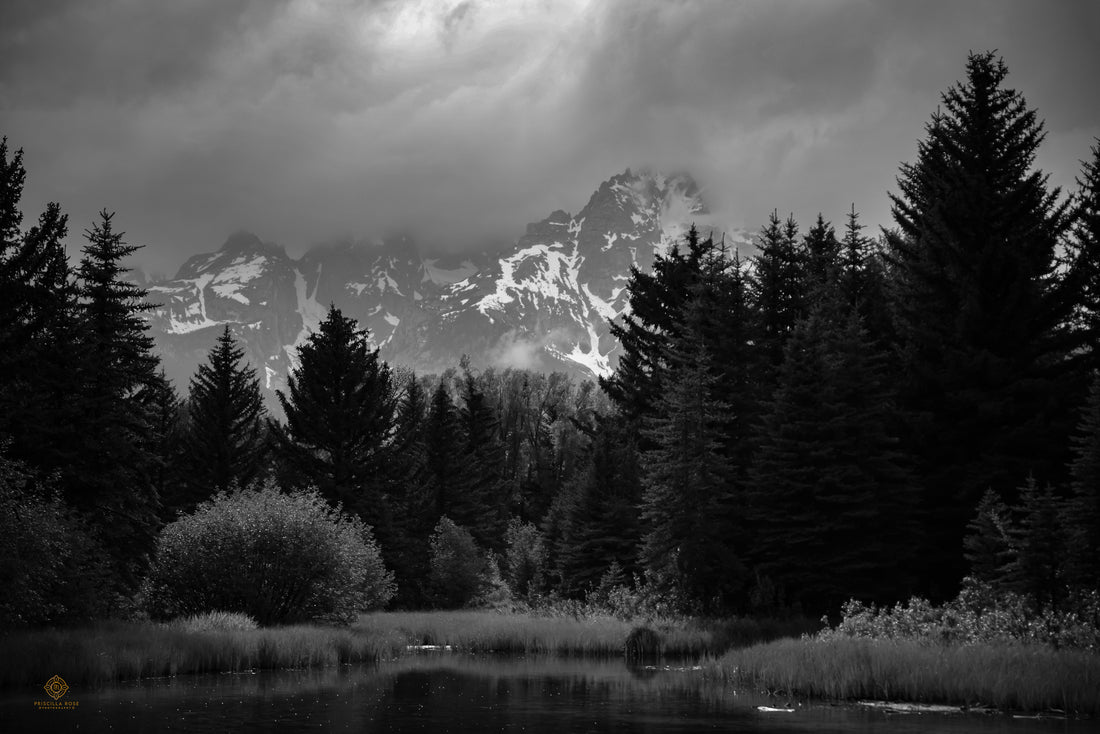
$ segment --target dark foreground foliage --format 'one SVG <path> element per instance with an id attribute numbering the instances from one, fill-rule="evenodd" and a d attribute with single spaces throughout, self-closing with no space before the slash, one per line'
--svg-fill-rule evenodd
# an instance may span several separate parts
<path id="1" fill-rule="evenodd" d="M 249 614 L 263 625 L 292 623 L 311 620 L 350 621 L 363 611 L 384 606 L 394 594 L 392 575 L 384 567 L 370 531 L 361 521 L 329 506 L 315 491 L 285 494 L 271 486 L 260 489 L 222 493 L 166 527 L 159 537 L 144 594 L 148 609 L 153 617 L 164 618 L 217 610 Z"/>
<path id="2" fill-rule="evenodd" d="M 859 638 L 835 639 L 808 638 L 800 640 L 783 640 L 731 651 L 714 662 L 710 669 L 736 685 L 749 686 L 787 696 L 848 700 L 867 699 L 992 707 L 1000 709 L 1037 712 L 1054 710 L 1073 715 L 1093 717 L 1100 715 L 1100 656 L 1093 653 L 1022 644 L 931 645 L 911 640 L 883 640 Z"/>
<path id="3" fill-rule="evenodd" d="M 316 619 L 343 620 L 395 598 L 405 607 L 605 602 L 613 615 L 676 618 L 733 615 L 788 619 L 830 612 L 853 595 L 866 605 L 889 605 L 915 594 L 939 604 L 954 597 L 966 572 L 1022 598 L 1047 643 L 1090 646 L 1069 620 L 1089 616 L 1100 554 L 1100 174 L 1100 146 L 1094 147 L 1072 196 L 1056 190 L 1035 164 L 1044 128 L 994 53 L 973 53 L 962 80 L 946 91 L 892 197 L 895 227 L 877 242 L 863 236 L 854 205 L 841 238 L 820 213 L 808 230 L 774 210 L 747 261 L 698 228 L 625 280 L 630 309 L 610 328 L 623 347 L 616 370 L 599 384 L 512 369 L 474 369 L 470 361 L 430 378 L 387 365 L 368 334 L 334 306 L 301 345 L 280 404 L 285 420 L 262 415 L 259 383 L 230 329 L 224 330 L 184 402 L 161 375 L 145 317 L 152 307 L 125 267 L 133 251 L 107 210 L 88 228 L 78 268 L 66 257 L 67 220 L 55 203 L 25 228 L 20 204 L 25 176 L 21 155 L 0 142 L 0 442 L 3 447 L 0 570 L 11 593 L 0 608 L 4 621 L 25 626 L 137 615 L 144 605 L 157 617 L 218 611 L 251 613 L 262 625 Z M 268 477 L 278 486 L 214 494 Z"/>

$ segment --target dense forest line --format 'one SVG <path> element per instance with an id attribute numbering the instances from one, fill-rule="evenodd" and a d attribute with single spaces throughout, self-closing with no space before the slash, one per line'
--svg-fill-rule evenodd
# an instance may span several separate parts
<path id="1" fill-rule="evenodd" d="M 0 144 L 0 573 L 6 591 L 0 615 L 9 624 L 34 624 L 143 613 L 143 586 L 161 529 L 222 493 L 245 487 L 312 488 L 369 526 L 396 585 L 395 606 L 459 605 L 494 585 L 519 598 L 582 598 L 626 588 L 685 612 L 771 614 L 834 611 L 847 599 L 887 603 L 919 592 L 941 600 L 953 595 L 966 574 L 1054 605 L 1100 583 L 1100 143 L 1092 149 L 1072 195 L 1052 189 L 1033 163 L 1044 133 L 1036 112 L 1005 81 L 1008 70 L 994 54 L 975 54 L 926 127 L 915 161 L 902 166 L 892 198 L 895 228 L 867 237 L 853 206 L 839 232 L 820 214 L 808 230 L 773 211 L 748 260 L 698 231 L 629 280 L 630 314 L 612 327 L 624 349 L 616 371 L 598 384 L 513 369 L 475 371 L 465 362 L 443 375 L 417 376 L 382 362 L 367 333 L 333 307 L 300 350 L 276 419 L 265 413 L 257 374 L 227 327 L 181 397 L 163 376 L 144 319 L 148 294 L 125 278 L 129 246 L 106 210 L 84 235 L 83 257 L 74 268 L 66 256 L 67 218 L 54 203 L 27 229 L 19 205 L 25 178 L 21 153 Z"/>

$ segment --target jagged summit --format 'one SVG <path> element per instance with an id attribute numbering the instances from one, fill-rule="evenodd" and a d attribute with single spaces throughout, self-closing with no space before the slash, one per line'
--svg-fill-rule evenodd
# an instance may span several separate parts
<path id="1" fill-rule="evenodd" d="M 238 230 L 229 236 L 219 249 L 222 252 L 239 252 L 253 250 L 259 250 L 264 248 L 263 243 L 258 236 L 250 232 L 243 230 Z"/>
<path id="2" fill-rule="evenodd" d="M 456 365 L 464 353 L 478 366 L 505 365 L 564 371 L 587 377 L 609 373 L 617 359 L 619 346 L 610 333 L 608 321 L 622 315 L 629 306 L 625 287 L 632 266 L 644 271 L 708 211 L 698 186 L 689 175 L 627 169 L 600 184 L 577 214 L 556 210 L 543 220 L 530 224 L 510 248 L 494 254 L 454 254 L 422 258 L 409 238 L 401 235 L 365 240 L 342 238 L 313 247 L 295 261 L 280 246 L 265 243 L 252 232 L 234 232 L 216 253 L 189 258 L 174 279 L 151 284 L 151 300 L 161 304 L 150 317 L 152 329 L 173 378 L 182 387 L 206 354 L 223 324 L 228 324 L 244 343 L 267 388 L 280 387 L 296 359 L 296 351 L 332 302 L 364 326 L 389 363 L 435 373 Z M 750 241 L 743 233 L 729 232 L 733 240 Z"/>

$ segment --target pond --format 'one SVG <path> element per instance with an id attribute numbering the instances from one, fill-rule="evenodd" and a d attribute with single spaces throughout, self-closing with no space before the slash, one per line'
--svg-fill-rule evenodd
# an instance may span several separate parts
<path id="1" fill-rule="evenodd" d="M 806 732 L 839 733 L 980 732 L 1013 734 L 1095 731 L 1096 722 L 1019 719 L 999 714 L 897 714 L 855 706 L 792 703 L 793 711 L 762 712 L 758 707 L 785 708 L 786 701 L 732 689 L 706 677 L 693 667 L 672 665 L 632 669 L 617 660 L 477 656 L 448 653 L 422 653 L 374 665 L 325 670 L 263 671 L 254 673 L 189 676 L 116 685 L 96 690 L 70 689 L 61 700 L 78 702 L 76 709 L 39 711 L 33 702 L 49 698 L 37 691 L 6 691 L 0 699 L 0 731 L 225 732 L 519 732 L 558 734 L 570 732 Z"/>

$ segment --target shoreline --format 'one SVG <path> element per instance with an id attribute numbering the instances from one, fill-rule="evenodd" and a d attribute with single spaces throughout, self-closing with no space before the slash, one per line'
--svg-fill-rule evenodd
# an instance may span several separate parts
<path id="1" fill-rule="evenodd" d="M 989 708 L 1003 712 L 1028 713 L 1062 712 L 1069 717 L 1092 718 L 1100 717 L 1100 654 L 1077 650 L 1056 650 L 1036 644 L 999 644 L 979 643 L 967 645 L 862 638 L 782 640 L 731 650 L 708 664 L 712 673 L 731 683 L 795 699 L 850 702 L 873 701 L 906 705 L 931 705 L 972 708 Z"/>
<path id="2" fill-rule="evenodd" d="M 322 668 L 394 660 L 413 655 L 501 654 L 602 659 L 622 658 L 624 638 L 641 623 L 609 617 L 579 618 L 474 610 L 448 612 L 385 612 L 366 615 L 350 627 L 298 626 L 250 630 L 184 631 L 150 623 L 102 623 L 88 628 L 10 632 L 0 636 L 0 690 L 36 685 L 58 673 L 72 684 L 98 686 L 195 674 Z M 950 645 L 861 638 L 824 640 L 786 637 L 744 646 L 732 644 L 731 623 L 661 620 L 651 625 L 662 639 L 658 659 L 692 659 L 701 674 L 736 688 L 804 702 L 864 706 L 894 713 L 934 713 L 933 707 L 950 707 L 944 714 L 988 712 L 1042 717 L 1095 718 L 1100 715 L 1100 654 L 1019 644 Z"/>

